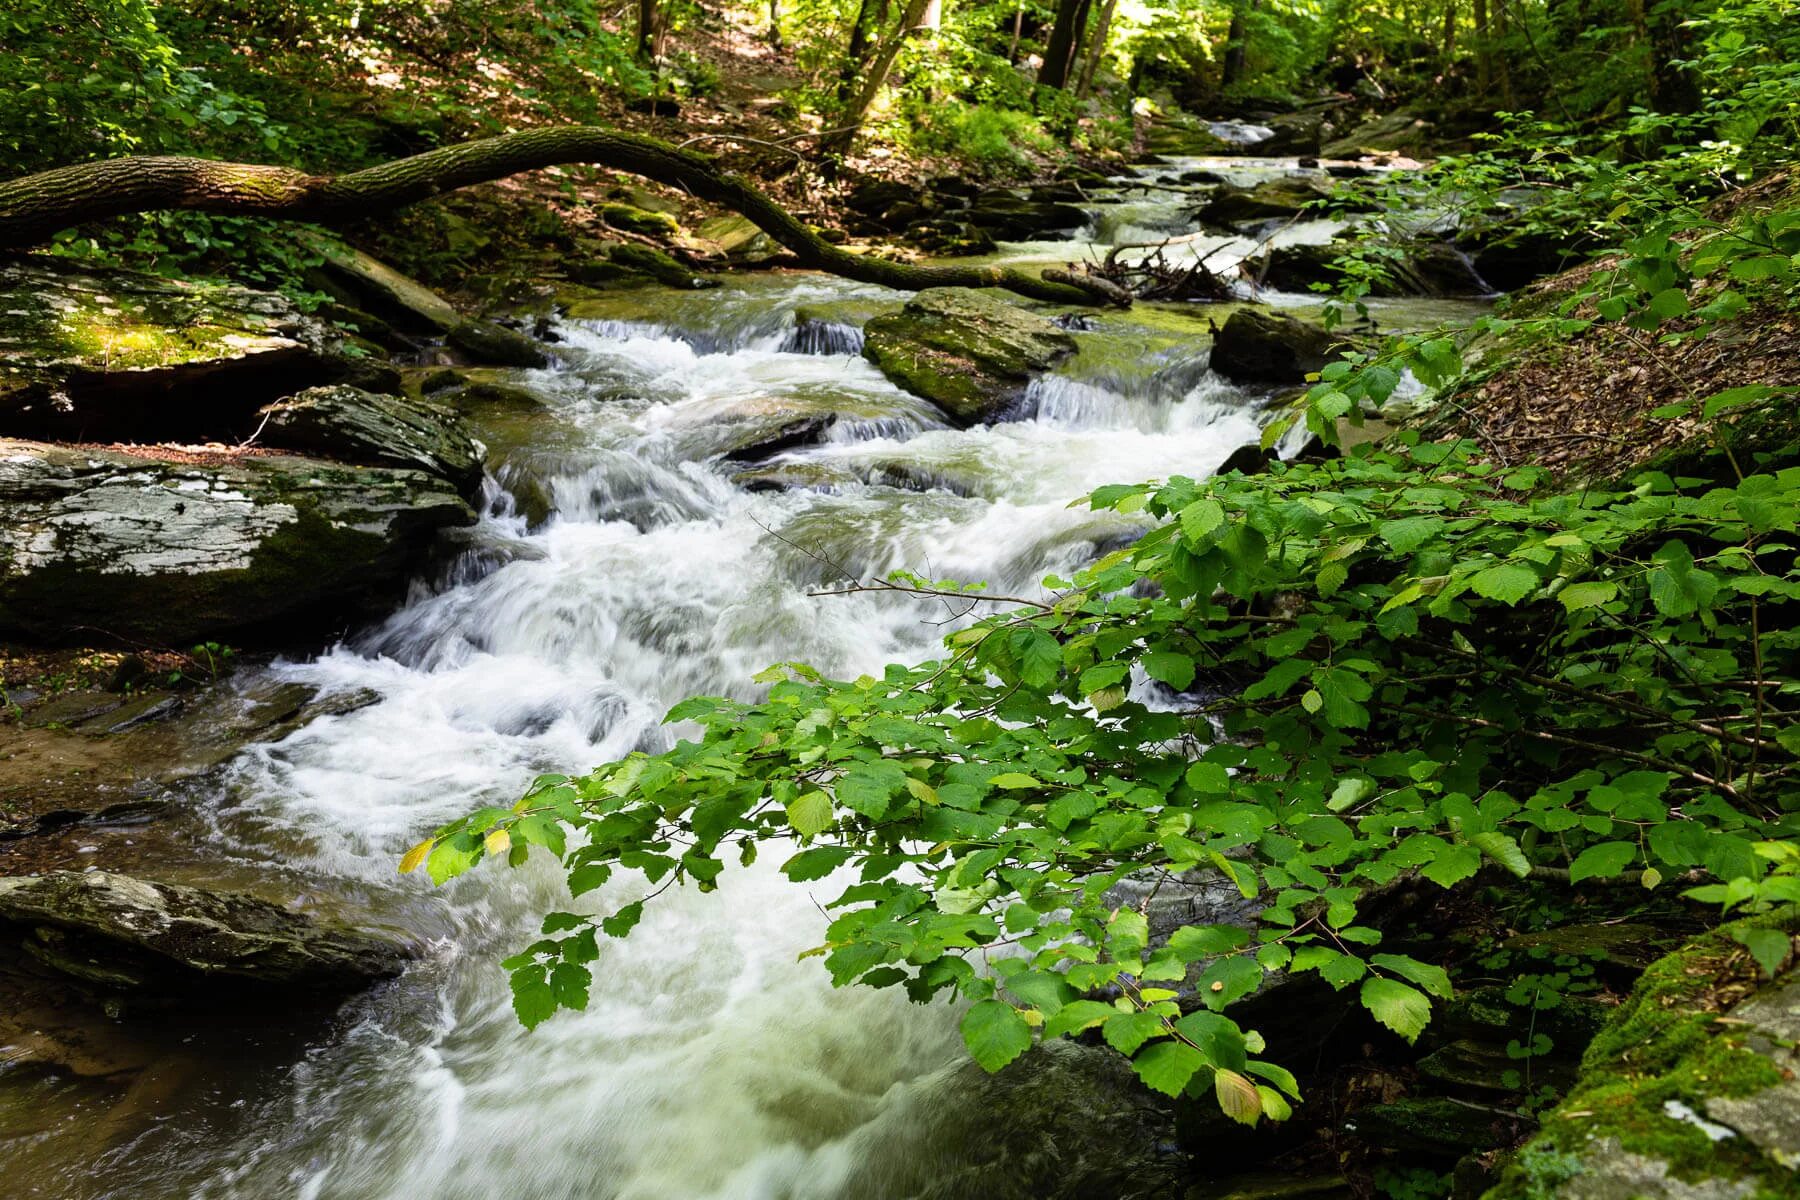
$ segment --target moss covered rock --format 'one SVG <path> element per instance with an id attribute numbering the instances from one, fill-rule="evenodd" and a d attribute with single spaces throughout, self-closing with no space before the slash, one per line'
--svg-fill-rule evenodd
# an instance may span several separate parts
<path id="1" fill-rule="evenodd" d="M 408 956 L 398 944 L 383 938 L 329 928 L 254 897 L 151 882 L 107 871 L 61 872 L 0 879 L 0 936 L 11 935 L 32 958 L 61 975 L 111 990 L 188 994 L 215 990 L 223 983 L 293 992 L 344 993 L 399 972 Z"/>
<path id="2" fill-rule="evenodd" d="M 1195 214 L 1200 221 L 1211 226 L 1232 226 L 1242 223 L 1297 218 L 1308 205 L 1331 194 L 1331 185 L 1326 179 L 1294 176 L 1274 179 L 1246 188 L 1227 185 L 1220 187 Z"/>
<path id="3" fill-rule="evenodd" d="M 212 455 L 155 456 L 0 439 L 0 631 L 51 639 L 98 631 L 159 644 L 179 644 L 224 632 L 285 622 L 338 622 L 361 611 L 373 597 L 398 587 L 420 563 L 442 527 L 474 523 L 474 513 L 450 485 L 422 471 L 341 466 L 307 458 Z"/>
<path id="4" fill-rule="evenodd" d="M 1488 1200 L 1533 1200 L 1550 1197 L 1586 1200 L 1768 1200 L 1800 1194 L 1800 1052 L 1800 981 L 1791 952 L 1779 977 L 1766 980 L 1738 938 L 1759 929 L 1790 937 L 1800 932 L 1800 909 L 1745 920 L 1709 933 L 1653 964 L 1592 1043 L 1583 1060 L 1581 1078 L 1488 1195 Z"/>
<path id="5" fill-rule="evenodd" d="M 994 420 L 1019 400 L 1031 378 L 1071 355 L 1077 347 L 1074 338 L 1044 317 L 970 288 L 935 288 L 920 292 L 898 312 L 873 318 L 865 325 L 863 353 L 892 381 L 916 395 L 932 401 L 960 425 Z"/>
<path id="6" fill-rule="evenodd" d="M 175 281 L 133 272 L 78 267 L 52 259 L 26 256 L 0 265 L 0 434 L 119 439 L 156 435 L 184 437 L 227 425 L 278 394 L 342 377 L 347 364 L 333 355 L 328 332 L 279 295 L 218 283 Z"/>

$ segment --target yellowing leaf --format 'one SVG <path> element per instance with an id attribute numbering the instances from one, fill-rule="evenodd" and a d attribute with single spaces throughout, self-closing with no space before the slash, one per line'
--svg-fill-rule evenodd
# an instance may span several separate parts
<path id="1" fill-rule="evenodd" d="M 417 869 L 425 860 L 434 846 L 436 838 L 428 838 L 411 848 L 401 860 L 398 869 L 400 874 L 407 874 Z"/>
<path id="2" fill-rule="evenodd" d="M 1254 1126 L 1262 1114 L 1262 1099 L 1255 1084 L 1245 1076 L 1230 1070 L 1217 1070 L 1214 1079 L 1215 1094 L 1221 1109 L 1228 1118 L 1243 1124 Z"/>
<path id="3" fill-rule="evenodd" d="M 487 854 L 497 856 L 505 853 L 511 848 L 511 841 L 510 834 L 504 829 L 496 829 L 489 832 L 484 839 L 484 847 Z"/>

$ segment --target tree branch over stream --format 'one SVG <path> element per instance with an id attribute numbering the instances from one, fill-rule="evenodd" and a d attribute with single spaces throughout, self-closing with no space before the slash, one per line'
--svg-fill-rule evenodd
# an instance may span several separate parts
<path id="1" fill-rule="evenodd" d="M 585 163 L 636 175 L 741 213 L 807 266 L 857 281 L 906 290 L 943 286 L 998 287 L 1032 299 L 1061 303 L 1120 303 L 1116 290 L 1089 286 L 1076 275 L 1056 281 L 999 266 L 920 266 L 859 255 L 825 241 L 779 203 L 708 156 L 648 137 L 595 126 L 571 126 L 521 131 L 439 149 L 343 175 L 321 176 L 283 167 L 222 162 L 192 157 L 125 157 L 78 164 L 0 182 L 0 250 L 22 249 L 44 242 L 60 230 L 91 221 L 149 211 L 175 209 L 333 224 L 408 205 L 460 188 L 550 166 Z"/>

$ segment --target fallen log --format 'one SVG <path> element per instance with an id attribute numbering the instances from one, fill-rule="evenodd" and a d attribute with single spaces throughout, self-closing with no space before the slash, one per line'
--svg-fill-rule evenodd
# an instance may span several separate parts
<path id="1" fill-rule="evenodd" d="M 745 180 L 720 168 L 711 157 L 644 136 L 591 125 L 526 130 L 447 147 L 342 175 L 322 176 L 282 167 L 171 156 L 122 157 L 72 165 L 0 182 L 0 250 L 28 248 L 73 225 L 140 212 L 175 209 L 331 224 L 405 206 L 459 188 L 551 166 L 584 163 L 641 176 L 737 211 L 797 256 L 802 265 L 858 281 L 906 290 L 940 287 L 998 287 L 1032 299 L 1061 303 L 1117 303 L 1117 295 L 1074 278 L 1059 282 L 998 266 L 923 266 L 858 255 L 823 240 L 776 201 Z"/>

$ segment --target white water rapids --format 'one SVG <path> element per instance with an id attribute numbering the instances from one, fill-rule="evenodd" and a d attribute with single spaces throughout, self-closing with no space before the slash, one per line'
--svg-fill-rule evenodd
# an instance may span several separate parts
<path id="1" fill-rule="evenodd" d="M 942 607 L 883 596 L 811 597 L 818 584 L 905 568 L 1015 591 L 1074 570 L 1134 527 L 1068 504 L 1099 484 L 1208 472 L 1257 435 L 1264 419 L 1255 397 L 1206 372 L 1204 312 L 1108 316 L 1066 368 L 1035 385 L 1026 419 L 955 431 L 855 355 L 790 352 L 794 310 L 899 302 L 900 296 L 829 279 L 753 278 L 708 293 L 634 292 L 617 315 L 562 322 L 559 366 L 518 376 L 547 399 L 543 414 L 495 416 L 485 431 L 506 487 L 536 489 L 553 511 L 533 528 L 499 492 L 458 565 L 385 622 L 314 660 L 275 669 L 331 693 L 372 692 L 374 701 L 242 754 L 196 805 L 220 854 L 249 868 L 280 872 L 424 940 L 423 959 L 400 980 L 352 1003 L 302 1057 L 216 1090 L 210 1111 L 152 1124 L 109 1154 L 93 1195 L 479 1200 L 883 1200 L 938 1192 L 974 1152 L 930 1135 L 967 1102 L 950 1082 L 964 1058 L 950 1005 L 910 1006 L 897 991 L 833 990 L 819 963 L 795 957 L 820 939 L 830 884 L 790 885 L 773 850 L 751 869 L 728 868 L 717 896 L 674 888 L 654 903 L 631 938 L 603 945 L 590 1006 L 527 1033 L 515 1023 L 498 959 L 533 939 L 542 912 L 571 906 L 559 872 L 541 856 L 521 872 L 489 864 L 442 891 L 394 871 L 401 853 L 435 826 L 484 803 L 510 803 L 538 771 L 574 771 L 669 740 L 662 713 L 692 693 L 752 694 L 752 673 L 791 658 L 850 675 L 929 655 L 944 633 Z M 743 431 L 814 412 L 843 413 L 823 444 L 781 455 L 765 474 L 814 486 L 750 491 L 716 455 Z M 1181 199 L 1144 201 L 1112 225 L 1121 241 L 1179 210 Z M 607 910 L 642 894 L 641 880 L 620 879 L 581 906 Z"/>

